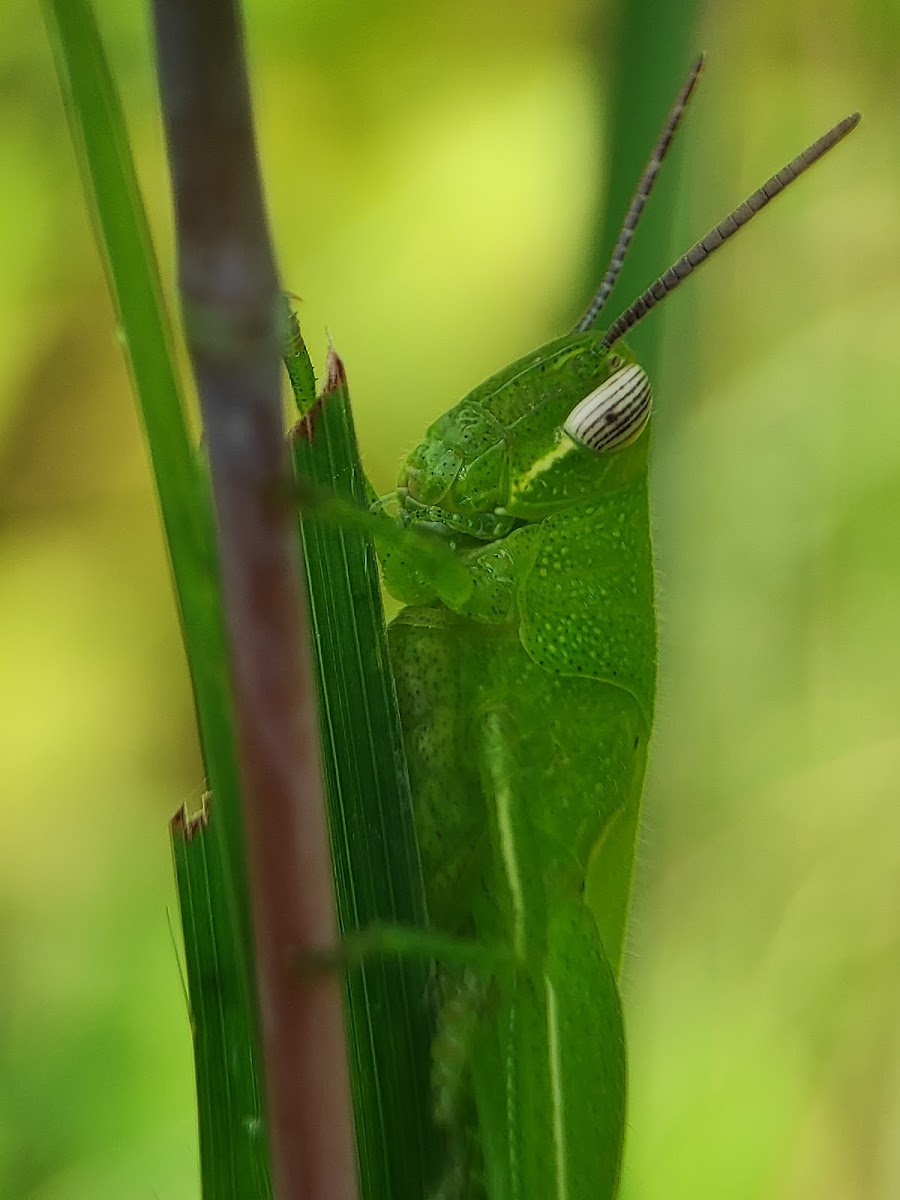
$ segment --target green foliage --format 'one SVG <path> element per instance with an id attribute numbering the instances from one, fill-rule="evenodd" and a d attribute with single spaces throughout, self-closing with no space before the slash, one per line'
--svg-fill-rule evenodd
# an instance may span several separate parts
<path id="1" fill-rule="evenodd" d="M 192 682 L 206 772 L 215 800 L 211 826 L 183 846 L 177 844 L 188 826 L 181 820 L 174 827 L 177 874 L 181 895 L 197 1078 L 203 1186 L 206 1196 L 264 1199 L 269 1193 L 267 1151 L 261 1125 L 256 1022 L 238 793 L 239 788 L 230 710 L 223 619 L 216 570 L 211 506 L 201 460 L 190 442 L 171 336 L 120 104 L 89 5 L 82 0 L 47 0 L 45 7 L 85 186 L 93 211 L 154 470 Z"/>
<path id="2" fill-rule="evenodd" d="M 642 1200 L 791 1197 L 892 1199 L 900 1190 L 892 1117 L 899 1091 L 884 1052 L 896 1023 L 898 978 L 892 898 L 897 880 L 898 556 L 892 554 L 900 472 L 896 424 L 899 149 L 894 15 L 878 2 L 708 7 L 696 39 L 664 60 L 669 80 L 623 53 L 603 4 L 588 38 L 582 10 L 566 4 L 331 6 L 247 0 L 269 195 L 288 282 L 303 293 L 306 329 L 332 328 L 352 368 L 357 420 L 369 470 L 383 490 L 426 421 L 496 366 L 563 327 L 597 277 L 588 198 L 631 188 L 634 169 L 607 171 L 608 131 L 640 161 L 680 72 L 698 47 L 710 53 L 702 98 L 684 131 L 686 185 L 673 216 L 683 245 L 824 122 L 860 104 L 868 122 L 853 148 L 669 309 L 654 457 L 655 540 L 663 598 L 663 699 L 652 759 L 636 929 L 625 967 L 634 1073 L 624 1195 Z M 169 865 L 157 831 L 201 776 L 137 438 L 123 409 L 121 372 L 35 13 L 25 5 L 3 39 L 4 317 L 2 328 L 4 764 L 8 783 L 0 917 L 6 971 L 18 984 L 4 998 L 3 1075 L 14 1083 L 1 1112 L 0 1191 L 11 1196 L 109 1200 L 147 1188 L 179 1200 L 195 1195 L 196 1154 L 181 996 L 161 907 Z M 140 6 L 98 5 L 125 100 L 153 224 L 167 237 L 154 94 Z M 647 127 L 624 101 L 611 128 L 605 96 L 612 71 L 647 99 Z M 647 225 L 632 258 L 639 287 L 667 256 L 647 247 Z M 637 49 L 648 6 L 629 4 Z M 314 188 L 297 165 L 316 163 Z M 613 225 L 627 197 L 609 203 Z"/>
<path id="3" fill-rule="evenodd" d="M 223 891 L 228 875 L 219 859 L 221 843 L 209 830 L 209 797 L 198 814 L 192 816 L 182 809 L 171 822 L 172 845 L 183 931 L 191 1025 L 194 1044 L 202 1188 L 203 1197 L 228 1197 L 266 1200 L 272 1193 L 262 1111 L 258 1057 L 255 1053 L 255 1015 L 242 958 L 235 952 L 236 942 L 228 917 L 231 898 Z"/>
<path id="4" fill-rule="evenodd" d="M 698 36 L 699 4 L 694 0 L 672 4 L 667 0 L 622 1 L 607 18 L 612 26 L 612 50 L 599 58 L 605 44 L 598 35 L 593 47 L 597 60 L 590 82 L 610 114 L 603 149 L 607 173 L 603 192 L 597 195 L 586 263 L 572 292 L 573 296 L 588 295 L 595 288 L 662 119 L 678 89 L 687 66 L 705 44 Z M 610 304 L 618 312 L 621 298 L 630 300 L 646 287 L 673 258 L 675 222 L 682 166 L 695 123 L 689 114 L 687 128 L 676 140 L 626 262 Z M 631 343 L 646 371 L 656 380 L 660 363 L 660 325 L 654 321 L 636 330 Z"/>
<path id="5" fill-rule="evenodd" d="M 389 662 L 380 587 L 369 534 L 340 520 L 326 521 L 314 515 L 302 516 L 300 526 L 316 673 L 339 922 L 345 935 L 379 924 L 412 928 L 425 926 L 425 913 L 404 753 Z M 346 983 L 349 1042 L 362 1196 L 367 1200 L 414 1200 L 425 1195 L 439 1172 L 441 1149 L 431 1117 L 430 1084 L 432 1022 L 427 1002 L 428 962 L 420 956 L 379 955 L 350 970 Z M 290 437 L 297 480 L 364 509 L 367 503 L 366 485 L 359 460 L 344 369 L 332 349 L 324 393 L 310 410 L 308 386 L 312 368 L 295 322 L 287 363 L 301 418 Z"/>

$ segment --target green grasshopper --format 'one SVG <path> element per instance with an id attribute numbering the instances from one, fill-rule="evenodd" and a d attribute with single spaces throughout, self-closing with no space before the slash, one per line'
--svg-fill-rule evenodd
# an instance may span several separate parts
<path id="1" fill-rule="evenodd" d="M 438 933 L 498 950 L 494 967 L 439 968 L 440 1018 L 432 1065 L 437 1118 L 450 1134 L 453 1149 L 439 1196 L 498 1200 L 606 1200 L 618 1188 L 625 1110 L 624 1035 L 618 993 L 641 794 L 654 711 L 657 648 L 648 495 L 651 385 L 622 339 L 649 311 L 782 190 L 856 126 L 858 113 L 839 123 L 756 191 L 636 299 L 604 332 L 595 327 L 703 64 L 696 62 L 671 111 L 638 186 L 601 285 L 575 329 L 497 372 L 436 421 L 402 467 L 398 491 L 385 501 L 400 528 L 427 533 L 447 548 L 427 563 L 404 552 L 402 538 L 377 539 L 387 588 L 406 605 L 389 630 L 431 924 Z"/>

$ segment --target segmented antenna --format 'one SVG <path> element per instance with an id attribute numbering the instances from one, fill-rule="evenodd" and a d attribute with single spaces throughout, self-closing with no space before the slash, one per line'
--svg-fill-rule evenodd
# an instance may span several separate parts
<path id="1" fill-rule="evenodd" d="M 622 226 L 602 281 L 593 299 L 575 328 L 576 333 L 585 331 L 593 325 L 614 286 L 624 261 L 629 246 L 647 201 L 655 184 L 658 173 L 668 151 L 678 125 L 702 70 L 705 56 L 700 54 L 693 66 L 671 110 L 638 184 Z"/>
<path id="2" fill-rule="evenodd" d="M 853 130 L 859 122 L 860 114 L 856 112 L 843 119 L 773 176 L 698 242 L 625 310 L 608 329 L 601 344 L 609 348 L 629 331 L 653 308 L 676 288 L 698 267 L 781 192 Z"/>

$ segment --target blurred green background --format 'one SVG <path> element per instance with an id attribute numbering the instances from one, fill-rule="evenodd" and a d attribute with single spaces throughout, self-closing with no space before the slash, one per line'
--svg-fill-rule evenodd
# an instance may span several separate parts
<path id="1" fill-rule="evenodd" d="M 363 449 L 375 485 L 383 491 L 425 424 L 489 371 L 571 325 L 591 291 L 609 166 L 606 96 L 612 78 L 620 95 L 664 94 L 634 114 L 634 164 L 640 164 L 694 51 L 707 49 L 709 64 L 660 203 L 669 206 L 681 173 L 671 249 L 682 249 L 825 127 L 855 107 L 865 112 L 859 131 L 652 319 L 661 336 L 653 487 L 662 633 L 661 691 L 626 984 L 633 1075 L 624 1200 L 886 1200 L 900 1196 L 900 350 L 900 7 L 895 0 L 776 0 L 701 6 L 693 33 L 681 24 L 650 83 L 623 70 L 614 48 L 625 21 L 632 46 L 669 17 L 666 5 L 556 0 L 434 2 L 247 0 L 262 156 L 285 284 L 303 297 L 300 319 L 321 364 L 327 326 L 347 364 Z M 17 1200 L 189 1200 L 198 1192 L 189 1029 L 170 923 L 174 899 L 165 823 L 172 809 L 202 791 L 189 694 L 144 452 L 36 2 L 5 0 L 0 60 L 0 731 L 0 1195 Z M 143 5 L 96 4 L 124 97 L 167 279 L 171 277 L 168 204 Z M 628 283 L 611 301 L 611 316 L 651 277 L 638 252 Z M 609 186 L 620 211 L 634 174 Z"/>

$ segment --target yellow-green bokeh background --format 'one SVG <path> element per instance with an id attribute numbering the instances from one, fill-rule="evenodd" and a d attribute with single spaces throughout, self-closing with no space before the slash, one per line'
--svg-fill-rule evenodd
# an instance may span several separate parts
<path id="1" fill-rule="evenodd" d="M 708 71 L 685 129 L 676 239 L 684 245 L 834 119 L 859 106 L 866 118 L 853 138 L 690 284 L 666 311 L 653 482 L 662 634 L 661 699 L 646 811 L 626 993 L 633 1068 L 624 1200 L 893 1200 L 900 1195 L 900 352 L 900 6 L 896 0 L 755 0 L 705 6 L 695 44 L 709 51 Z M 198 1195 L 187 1015 L 169 925 L 174 901 L 165 820 L 202 789 L 188 691 L 145 457 L 36 2 L 5 0 L 0 59 L 0 961 L 0 1195 L 16 1200 L 187 1200 Z M 261 146 L 284 279 L 303 298 L 302 323 L 321 362 L 327 325 L 347 363 L 365 458 L 381 489 L 425 423 L 485 374 L 564 328 L 580 307 L 605 134 L 595 72 L 612 17 L 601 0 L 327 3 L 316 0 L 247 0 Z M 142 8 L 104 0 L 97 6 L 123 92 L 165 270 L 170 275 L 166 188 Z"/>

